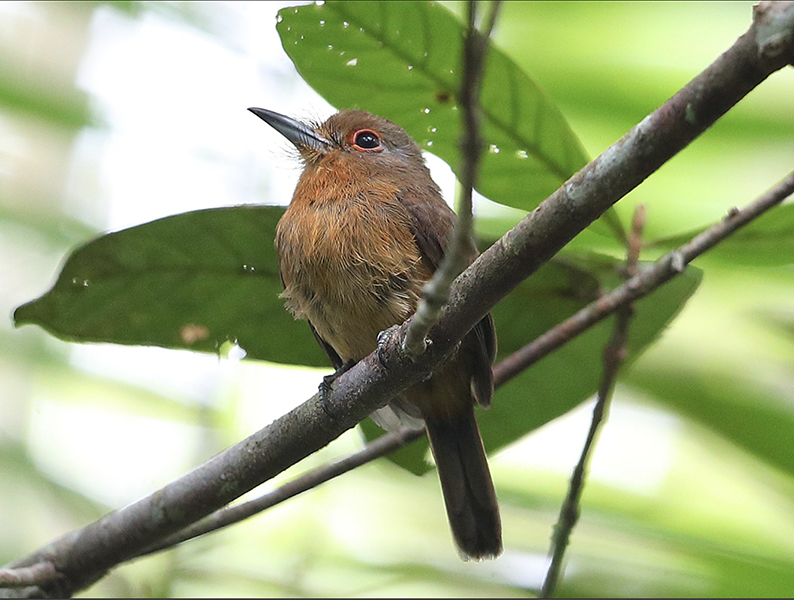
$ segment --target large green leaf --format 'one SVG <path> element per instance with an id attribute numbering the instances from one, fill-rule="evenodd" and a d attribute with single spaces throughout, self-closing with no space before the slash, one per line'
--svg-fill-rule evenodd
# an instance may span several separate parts
<path id="1" fill-rule="evenodd" d="M 776 266 L 794 263 L 794 204 L 786 204 L 766 212 L 710 250 L 707 256 L 709 260 L 717 260 L 744 265 L 763 266 Z M 704 227 L 699 229 L 653 242 L 650 247 L 671 250 L 680 246 L 708 228 Z"/>
<path id="2" fill-rule="evenodd" d="M 569 411 L 596 392 L 603 370 L 603 350 L 614 328 L 614 319 L 610 317 L 545 358 L 497 390 L 492 407 L 487 411 L 478 411 L 477 418 L 487 451 L 491 452 L 510 444 L 536 428 Z M 621 282 L 618 273 L 620 261 L 605 257 L 590 255 L 577 258 L 570 256 L 546 264 L 495 307 L 493 313 L 499 340 L 497 361 L 507 356 L 560 322 L 596 298 L 599 288 L 613 288 Z M 630 324 L 627 365 L 637 358 L 664 330 L 698 286 L 702 275 L 699 270 L 690 267 L 684 273 L 636 303 L 635 314 Z M 390 455 L 390 459 L 415 473 L 426 472 L 427 441 L 423 441 Z M 363 427 L 367 437 L 377 437 L 381 432 L 373 425 L 365 423 Z"/>
<path id="3" fill-rule="evenodd" d="M 165 218 L 98 238 L 73 252 L 52 289 L 40 298 L 15 310 L 16 324 L 37 323 L 61 339 L 158 346 L 215 352 L 227 341 L 236 341 L 249 357 L 286 363 L 327 366 L 329 361 L 315 343 L 306 324 L 295 323 L 278 296 L 282 290 L 273 243 L 276 223 L 285 209 L 271 206 L 245 206 L 190 212 Z"/>
<path id="4" fill-rule="evenodd" d="M 453 14 L 434 2 L 333 2 L 281 9 L 277 26 L 284 48 L 303 78 L 332 104 L 341 108 L 360 108 L 383 116 L 401 125 L 421 147 L 441 157 L 456 173 L 460 164 L 460 117 L 456 97 L 461 83 L 461 52 L 465 28 Z M 483 156 L 478 191 L 497 202 L 524 210 L 531 210 L 588 162 L 584 149 L 556 106 L 550 102 L 536 84 L 500 49 L 490 47 L 481 92 L 482 136 L 490 148 Z M 621 226 L 612 210 L 607 217 L 610 228 L 621 238 Z"/>

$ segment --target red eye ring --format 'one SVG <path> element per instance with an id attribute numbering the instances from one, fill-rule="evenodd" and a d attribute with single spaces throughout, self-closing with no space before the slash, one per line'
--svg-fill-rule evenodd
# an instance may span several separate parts
<path id="1" fill-rule="evenodd" d="M 369 129 L 361 129 L 354 132 L 351 137 L 353 147 L 357 150 L 362 151 L 382 151 L 383 147 L 381 141 L 381 136 L 373 130 Z"/>

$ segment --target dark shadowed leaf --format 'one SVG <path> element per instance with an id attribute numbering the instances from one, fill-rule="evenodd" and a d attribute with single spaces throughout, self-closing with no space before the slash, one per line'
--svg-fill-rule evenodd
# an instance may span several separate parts
<path id="1" fill-rule="evenodd" d="M 243 206 L 191 212 L 169 217 L 101 237 L 77 249 L 67 260 L 53 288 L 40 298 L 17 308 L 14 316 L 17 324 L 36 323 L 62 339 L 159 346 L 216 353 L 223 342 L 236 341 L 251 358 L 287 363 L 328 366 L 328 360 L 315 343 L 306 324 L 295 323 L 278 296 L 282 292 L 273 242 L 276 223 L 285 209 L 271 206 Z"/>
<path id="2" fill-rule="evenodd" d="M 497 390 L 492 407 L 486 411 L 477 411 L 478 421 L 487 451 L 492 452 L 517 440 L 529 432 L 572 409 L 595 393 L 602 374 L 602 353 L 615 325 L 613 316 L 573 340 Z M 493 311 L 499 340 L 497 362 L 545 332 L 596 298 L 600 287 L 610 289 L 620 284 L 620 278 L 617 271 L 620 261 L 605 257 L 592 255 L 575 259 L 571 256 L 548 263 L 504 299 Z M 702 272 L 690 267 L 687 271 L 638 302 L 630 327 L 627 367 L 659 336 L 699 285 Z M 423 440 L 390 456 L 392 460 L 415 473 L 427 471 L 427 442 Z M 367 436 L 376 436 L 381 433 L 374 425 L 364 427 Z"/>
<path id="3" fill-rule="evenodd" d="M 277 26 L 284 48 L 303 78 L 332 104 L 340 108 L 359 108 L 381 115 L 401 125 L 421 147 L 444 159 L 457 174 L 460 163 L 459 141 L 461 133 L 457 96 L 462 72 L 460 57 L 465 28 L 451 12 L 433 2 L 327 2 L 281 9 Z M 483 154 L 478 191 L 498 203 L 530 211 L 588 161 L 584 149 L 558 109 L 523 71 L 502 51 L 492 46 L 488 54 L 481 96 L 483 137 L 489 149 Z M 620 237 L 621 226 L 611 209 L 606 216 L 610 227 Z M 599 230 L 606 231 L 608 226 L 600 224 Z"/>
<path id="4" fill-rule="evenodd" d="M 603 350 L 614 329 L 614 317 L 610 317 L 543 359 L 499 390 L 494 401 L 494 408 L 481 416 L 481 427 L 487 448 L 495 450 L 573 408 L 596 392 L 603 370 Z M 500 351 L 498 359 L 505 357 L 582 307 L 593 298 L 586 297 L 594 288 L 593 275 L 579 272 L 569 267 L 551 263 L 537 274 L 544 278 L 533 285 L 531 278 L 494 310 L 494 317 L 500 325 Z M 626 369 L 663 331 L 698 287 L 702 274 L 698 269 L 689 268 L 686 272 L 636 303 L 634 316 L 630 324 Z M 610 267 L 606 258 L 603 267 L 595 271 L 596 278 L 605 289 L 616 287 L 620 281 L 614 268 L 618 261 Z M 512 432 L 511 439 L 504 432 Z"/>

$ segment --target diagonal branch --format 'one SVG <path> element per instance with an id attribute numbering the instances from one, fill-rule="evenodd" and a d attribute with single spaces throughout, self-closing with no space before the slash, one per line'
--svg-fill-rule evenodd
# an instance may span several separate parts
<path id="1" fill-rule="evenodd" d="M 50 561 L 62 577 L 57 594 L 71 594 L 100 579 L 107 570 L 227 504 L 333 440 L 403 390 L 432 372 L 454 349 L 463 336 L 509 292 L 601 214 L 704 131 L 762 81 L 794 59 L 794 2 L 763 2 L 755 10 L 753 25 L 719 58 L 678 93 L 577 174 L 474 262 L 456 281 L 451 290 L 449 306 L 429 335 L 434 343 L 417 360 L 408 359 L 400 349 L 405 325 L 380 348 L 338 379 L 334 390 L 322 406 L 317 395 L 255 434 L 223 452 L 157 492 L 60 539 L 10 566 L 23 567 Z M 669 264 L 673 272 L 686 264 L 678 257 Z M 38 593 L 47 593 L 48 587 L 43 585 Z"/>
<path id="2" fill-rule="evenodd" d="M 685 147 L 773 72 L 788 64 L 794 54 L 794 2 L 762 2 L 755 9 L 754 25 L 707 68 L 598 157 L 581 170 L 478 258 L 451 290 L 448 313 L 430 333 L 435 344 L 448 343 L 460 331 L 468 331 L 496 304 L 524 279 L 533 273 L 553 255 L 617 201 L 635 188 L 665 162 Z"/>
<path id="3" fill-rule="evenodd" d="M 16 588 L 55 582 L 61 577 L 51 562 L 39 562 L 27 567 L 12 569 L 0 569 L 0 587 Z"/>

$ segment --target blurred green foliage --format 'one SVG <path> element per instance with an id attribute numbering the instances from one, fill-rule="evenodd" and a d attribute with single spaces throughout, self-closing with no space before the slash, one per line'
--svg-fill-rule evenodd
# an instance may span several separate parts
<path id="1" fill-rule="evenodd" d="M 621 485 L 598 473 L 598 451 L 559 593 L 566 596 L 789 596 L 794 588 L 794 472 L 789 449 L 794 429 L 792 213 L 790 204 L 771 212 L 698 262 L 704 279 L 695 293 L 702 274 L 696 268 L 641 302 L 632 329 L 631 360 L 615 398 L 615 419 L 601 437 L 604 452 L 612 439 L 640 432 L 614 464 L 636 465 Z M 73 7 L 33 4 L 42 26 L 69 33 L 56 58 L 34 44 L 26 63 L 0 42 L 0 121 L 14 134 L 1 143 L 0 248 L 7 262 L 2 296 L 6 312 L 38 295 L 61 257 L 70 257 L 52 291 L 17 312 L 19 321 L 38 322 L 64 338 L 223 352 L 225 341 L 236 341 L 255 359 L 314 365 L 325 364 L 304 323 L 295 323 L 281 305 L 271 240 L 280 208 L 240 208 L 184 213 L 87 242 L 90 230 L 67 203 L 69 155 L 83 129 L 110 127 L 76 83 L 97 3 Z M 611 323 L 607 321 L 506 386 L 480 421 L 490 449 L 521 440 L 491 460 L 502 507 L 507 553 L 492 565 L 463 565 L 452 551 L 434 477 L 417 478 L 381 460 L 228 531 L 119 569 L 87 594 L 120 596 L 261 595 L 428 595 L 525 596 L 538 589 L 548 537 L 565 487 L 567 472 L 534 465 L 531 431 L 564 413 L 593 393 Z M 504 3 L 483 93 L 488 144 L 479 191 L 520 211 L 493 209 L 479 225 L 482 238 L 498 236 L 591 156 L 596 155 L 700 71 L 748 27 L 751 3 Z M 30 327 L 0 329 L 0 488 L 3 563 L 107 512 L 95 489 L 112 483 L 69 464 L 43 438 L 42 419 L 79 414 L 77 437 L 115 422 L 99 452 L 130 443 L 139 463 L 155 441 L 135 434 L 163 422 L 174 456 L 188 448 L 185 470 L 262 422 L 247 422 L 243 391 L 266 366 L 248 364 L 198 402 L 184 390 L 101 376 L 74 361 L 71 348 Z M 373 110 L 405 126 L 418 142 L 457 169 L 457 117 L 453 109 L 461 26 L 445 8 L 461 14 L 462 4 L 328 2 L 280 12 L 278 27 L 285 49 L 306 81 L 335 105 Z M 774 77 L 616 207 L 624 223 L 640 201 L 648 206 L 647 258 L 653 258 L 762 192 L 788 172 L 794 151 L 793 77 L 790 71 Z M 596 290 L 619 284 L 620 244 L 590 231 L 495 310 L 502 357 L 592 299 Z M 188 4 L 110 3 L 131 19 L 165 19 L 217 39 L 226 8 L 218 2 L 199 11 Z M 284 475 L 279 481 L 359 446 L 349 435 Z M 18 170 L 16 137 L 50 160 Z M 426 452 L 414 449 L 402 464 L 421 472 Z M 625 487 L 655 471 L 654 487 Z M 563 444 L 576 454 L 584 436 L 581 431 Z M 653 463 L 657 445 L 665 462 Z"/>

